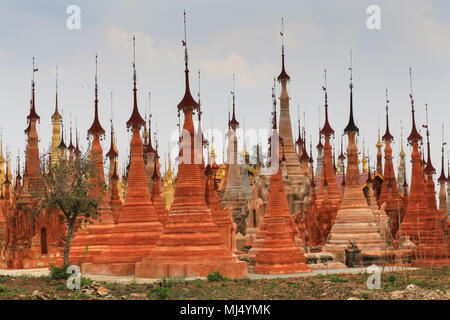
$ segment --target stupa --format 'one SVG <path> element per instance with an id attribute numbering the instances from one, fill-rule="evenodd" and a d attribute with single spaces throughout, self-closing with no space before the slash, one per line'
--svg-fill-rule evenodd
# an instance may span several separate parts
<path id="1" fill-rule="evenodd" d="M 247 266 L 245 262 L 240 262 L 225 245 L 211 214 L 211 210 L 207 205 L 205 198 L 205 190 L 202 170 L 199 164 L 194 163 L 194 144 L 195 134 L 192 116 L 193 111 L 199 109 L 199 105 L 192 97 L 189 86 L 189 78 L 187 40 L 182 41 L 185 48 L 185 94 L 178 106 L 178 110 L 184 112 L 184 119 L 183 130 L 190 135 L 184 135 L 181 141 L 180 160 L 174 198 L 164 230 L 155 247 L 149 251 L 146 258 L 136 264 L 136 277 L 156 277 L 167 276 L 171 277 L 182 276 L 204 276 L 216 270 L 228 277 L 237 278 L 247 277 Z M 184 24 L 186 29 L 186 18 Z"/>
<path id="2" fill-rule="evenodd" d="M 428 161 L 424 171 L 427 175 L 428 187 L 425 183 L 423 176 L 422 163 L 419 151 L 419 142 L 423 139 L 416 129 L 415 120 L 415 113 L 412 89 L 410 94 L 412 113 L 412 131 L 407 140 L 413 145 L 412 161 L 411 187 L 406 210 L 405 216 L 397 233 L 397 239 L 401 239 L 404 236 L 409 236 L 410 240 L 416 244 L 416 256 L 415 265 L 423 266 L 448 264 L 448 249 L 437 211 L 435 199 L 433 204 L 430 195 L 430 189 L 434 187 L 433 177 L 434 169 L 431 163 L 430 152 L 428 122 L 426 127 L 427 131 Z"/>
<path id="3" fill-rule="evenodd" d="M 114 224 L 111 208 L 109 204 L 108 194 L 106 192 L 102 195 L 101 186 L 99 185 L 93 192 L 96 197 L 102 196 L 99 212 L 100 216 L 97 221 L 93 221 L 93 225 L 82 226 L 75 235 L 72 241 L 69 256 L 71 263 L 80 264 L 83 262 L 91 262 L 94 256 L 98 256 L 103 254 L 112 232 Z M 93 122 L 87 133 L 93 137 L 90 153 L 90 159 L 95 169 L 98 182 L 100 184 L 105 184 L 103 161 L 103 152 L 100 143 L 100 137 L 104 135 L 105 131 L 99 122 L 98 109 L 98 93 L 97 70 L 97 55 L 96 58 L 95 89 L 94 112 L 94 117 Z"/>
<path id="4" fill-rule="evenodd" d="M 121 210 L 118 222 L 114 227 L 110 237 L 108 247 L 103 251 L 101 256 L 95 257 L 90 264 L 88 263 L 82 265 L 84 272 L 92 274 L 123 275 L 133 275 L 135 272 L 135 263 L 141 260 L 154 247 L 157 240 L 161 234 L 163 228 L 162 224 L 158 221 L 158 217 L 150 198 L 145 171 L 143 156 L 143 144 L 139 133 L 140 129 L 145 123 L 138 111 L 137 99 L 136 76 L 136 65 L 133 61 L 133 82 L 134 86 L 133 91 L 134 102 L 132 114 L 127 122 L 127 127 L 132 129 L 133 135 L 130 144 L 130 152 L 131 156 L 128 176 L 126 197 L 125 202 Z M 133 45 L 135 49 L 135 39 L 133 36 Z"/>
<path id="5" fill-rule="evenodd" d="M 229 209 L 223 210 L 220 205 L 216 191 L 214 187 L 213 173 L 212 169 L 211 164 L 208 164 L 205 171 L 207 182 L 206 180 L 205 193 L 206 203 L 211 210 L 211 214 L 214 222 L 218 228 L 218 232 L 221 234 L 225 245 L 233 252 L 236 250 L 236 239 L 235 241 L 236 226 L 232 219 L 231 213 Z"/>
<path id="6" fill-rule="evenodd" d="M 168 215 L 168 211 L 164 205 L 162 201 L 161 194 L 161 185 L 160 168 L 158 151 L 156 150 L 159 148 L 156 148 L 154 158 L 154 169 L 152 177 L 151 177 L 153 182 L 152 189 L 152 194 L 151 198 L 160 222 L 163 226 L 167 223 Z"/>
<path id="7" fill-rule="evenodd" d="M 309 195 L 310 185 L 309 179 L 301 173 L 301 169 L 300 162 L 296 153 L 294 145 L 290 114 L 290 106 L 289 102 L 290 98 L 287 89 L 287 85 L 290 80 L 290 78 L 285 69 L 285 54 L 283 20 L 282 21 L 282 30 L 281 34 L 282 38 L 282 69 L 277 79 L 281 84 L 282 88 L 280 98 L 280 105 L 279 134 L 283 140 L 286 160 L 286 171 L 289 178 L 289 185 L 285 185 L 285 188 L 291 213 L 295 213 L 303 210 L 304 202 L 304 198 Z"/>
<path id="8" fill-rule="evenodd" d="M 239 126 L 239 123 L 236 118 L 235 105 L 234 76 L 233 76 L 232 106 L 233 104 L 232 118 L 229 123 L 230 130 L 229 130 L 227 151 L 228 159 L 228 168 L 226 178 L 226 184 L 224 193 L 221 201 L 222 207 L 231 209 L 233 220 L 237 225 L 237 231 L 245 235 L 245 226 L 242 222 L 243 218 L 245 215 L 245 209 L 246 195 L 241 174 L 241 166 L 238 162 L 238 141 L 236 131 Z"/>
<path id="9" fill-rule="evenodd" d="M 294 273 L 311 272 L 311 270 L 306 264 L 306 259 L 302 251 L 297 244 L 296 233 L 297 229 L 289 209 L 282 176 L 281 171 L 281 165 L 285 158 L 284 155 L 275 174 L 271 175 L 270 180 L 270 189 L 268 207 L 268 212 L 270 209 L 270 215 L 263 217 L 267 225 L 267 229 L 264 240 L 254 256 L 256 261 L 253 272 L 264 274 L 279 274 Z M 279 149 L 271 147 L 271 159 L 279 159 Z M 280 139 L 275 125 L 272 134 L 271 139 Z"/>
<path id="10" fill-rule="evenodd" d="M 322 174 L 318 191 L 316 198 L 316 203 L 318 214 L 318 218 L 321 224 L 321 229 L 323 233 L 323 238 L 326 239 L 331 229 L 341 202 L 341 200 L 335 176 L 335 172 L 333 163 L 332 148 L 330 142 L 331 135 L 334 135 L 334 131 L 331 126 L 328 119 L 328 98 L 326 80 L 326 69 L 325 72 L 325 86 L 323 87 L 325 103 L 325 122 L 323 127 L 319 133 L 324 136 L 325 142 L 323 149 L 324 150 Z M 325 197 L 325 188 L 327 188 L 327 194 Z M 326 180 L 327 186 L 323 185 Z"/>
<path id="11" fill-rule="evenodd" d="M 361 253 L 365 259 L 378 262 L 383 255 L 386 247 L 379 230 L 374 216 L 371 209 L 369 208 L 362 189 L 360 179 L 360 172 L 358 166 L 358 151 L 356 143 L 356 134 L 360 131 L 354 122 L 353 111 L 353 84 L 351 75 L 350 80 L 350 115 L 349 122 L 344 131 L 348 136 L 347 159 L 347 171 L 345 179 L 345 189 L 339 211 L 337 213 L 335 221 L 328 236 L 325 248 L 327 252 L 337 253 L 336 258 L 342 261 L 342 256 L 350 241 L 352 241 L 361 249 Z"/>
<path id="12" fill-rule="evenodd" d="M 394 137 L 391 134 L 389 128 L 389 107 L 388 92 L 386 88 L 386 131 L 382 138 L 385 144 L 384 154 L 385 153 L 384 173 L 384 177 L 380 195 L 378 201 L 378 205 L 381 207 L 385 202 L 386 204 L 385 210 L 390 220 L 390 232 L 393 238 L 397 232 L 399 227 L 399 223 L 402 219 L 404 214 L 404 202 L 398 188 L 394 170 L 391 143 Z"/>

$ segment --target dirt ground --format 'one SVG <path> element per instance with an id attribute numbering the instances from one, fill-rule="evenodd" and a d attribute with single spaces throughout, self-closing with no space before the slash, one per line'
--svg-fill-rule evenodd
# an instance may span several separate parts
<path id="1" fill-rule="evenodd" d="M 64 279 L 54 280 L 47 276 L 38 277 L 24 276 L 0 276 L 0 300 L 10 299 L 71 300 L 82 300 L 105 299 L 109 300 L 168 299 L 199 300 L 247 299 L 320 300 L 450 300 L 450 266 L 440 268 L 427 268 L 411 271 L 383 273 L 381 277 L 381 290 L 369 290 L 366 285 L 369 274 L 318 275 L 309 277 L 279 279 L 227 279 L 218 274 L 209 276 L 209 280 L 201 280 L 187 281 L 183 279 L 162 279 L 158 282 L 153 284 L 139 284 L 134 281 L 130 283 L 114 283 L 96 282 L 82 277 L 81 290 L 69 290 Z"/>

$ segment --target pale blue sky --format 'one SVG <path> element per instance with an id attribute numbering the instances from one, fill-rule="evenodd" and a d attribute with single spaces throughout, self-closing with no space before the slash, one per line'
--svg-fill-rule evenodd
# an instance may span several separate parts
<path id="1" fill-rule="evenodd" d="M 147 104 L 148 91 L 152 92 L 151 108 L 158 130 L 162 157 L 166 151 L 171 132 L 176 129 L 176 106 L 184 93 L 182 40 L 183 34 L 182 10 L 186 8 L 188 15 L 188 35 L 192 92 L 197 93 L 196 71 L 202 71 L 201 89 L 204 108 L 203 128 L 210 128 L 213 120 L 215 127 L 223 131 L 226 127 L 227 109 L 232 73 L 236 73 L 237 110 L 238 120 L 248 128 L 262 129 L 269 127 L 272 78 L 280 72 L 280 18 L 285 18 L 286 52 L 287 70 L 292 80 L 289 86 L 292 121 L 296 124 L 298 104 L 302 113 L 306 112 L 308 137 L 313 134 L 313 145 L 317 145 L 319 121 L 318 107 L 323 105 L 323 69 L 327 67 L 331 124 L 339 137 L 348 120 L 349 51 L 353 49 L 355 109 L 355 117 L 372 155 L 376 153 L 377 115 L 384 133 L 385 88 L 389 88 L 391 104 L 391 131 L 395 138 L 394 152 L 398 153 L 401 119 L 405 128 L 405 137 L 410 133 L 409 79 L 408 68 L 413 67 L 417 122 L 422 125 L 425 120 L 424 103 L 429 102 L 434 167 L 440 170 L 441 123 L 448 118 L 450 71 L 450 4 L 446 1 L 417 0 L 375 1 L 350 0 L 340 1 L 185 1 L 65 1 L 24 1 L 2 0 L 0 4 L 0 121 L 5 141 L 15 158 L 18 148 L 24 153 L 26 118 L 29 106 L 32 55 L 36 57 L 39 71 L 36 75 L 37 111 L 42 118 L 39 130 L 41 151 L 48 148 L 51 132 L 50 117 L 54 110 L 55 82 L 55 65 L 59 68 L 60 105 L 68 122 L 70 113 L 77 118 L 82 141 L 86 145 L 86 131 L 92 121 L 93 103 L 94 54 L 99 53 L 99 80 L 101 123 L 109 133 L 110 91 L 114 92 L 114 118 L 121 160 L 126 157 L 129 139 L 125 125 L 132 108 L 132 34 L 136 33 L 139 106 L 143 115 Z M 372 32 L 366 28 L 366 7 L 371 4 L 380 5 L 382 30 Z M 66 28 L 66 8 L 72 4 L 80 5 L 82 30 L 72 31 Z M 104 143 L 105 150 L 109 145 L 108 138 Z M 221 150 L 216 150 L 221 161 Z"/>

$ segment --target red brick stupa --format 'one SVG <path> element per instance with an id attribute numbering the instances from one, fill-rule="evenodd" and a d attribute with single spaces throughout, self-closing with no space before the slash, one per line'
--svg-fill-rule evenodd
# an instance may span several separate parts
<path id="1" fill-rule="evenodd" d="M 392 158 L 392 150 L 391 143 L 394 139 L 389 130 L 389 106 L 388 93 L 386 89 L 386 131 L 382 138 L 385 143 L 385 153 L 384 176 L 383 183 L 381 187 L 381 192 L 378 201 L 378 205 L 381 207 L 385 202 L 386 204 L 385 211 L 390 219 L 390 231 L 393 238 L 398 230 L 400 222 L 403 217 L 404 211 L 404 201 L 400 194 L 396 180 Z"/>
<path id="2" fill-rule="evenodd" d="M 423 176 L 421 156 L 419 150 L 419 141 L 423 139 L 416 129 L 415 119 L 414 100 L 412 90 L 410 95 L 412 112 L 412 131 L 407 140 L 413 145 L 412 158 L 412 163 L 411 186 L 405 216 L 397 233 L 397 240 L 404 236 L 409 236 L 410 240 L 416 244 L 416 259 L 414 264 L 422 266 L 435 265 L 443 265 L 448 264 L 448 250 L 440 223 L 438 213 L 435 208 L 437 204 L 430 205 L 429 197 Z M 428 153 L 429 161 L 425 169 L 428 176 L 428 182 L 433 185 L 432 176 L 434 169 L 431 164 L 430 153 Z M 430 151 L 429 142 L 429 131 L 427 126 L 428 152 Z"/>
<path id="3" fill-rule="evenodd" d="M 152 177 L 153 184 L 152 185 L 152 194 L 151 199 L 153 203 L 160 222 L 163 226 L 167 223 L 168 215 L 168 211 L 164 205 L 162 201 L 161 192 L 161 183 L 160 170 L 159 157 L 158 153 L 157 148 L 154 155 L 154 169 Z"/>
<path id="4" fill-rule="evenodd" d="M 183 130 L 190 135 L 185 134 L 181 142 L 180 161 L 174 199 L 164 231 L 155 246 L 141 262 L 136 263 L 136 276 L 152 278 L 166 276 L 172 277 L 181 276 L 206 276 L 209 272 L 219 271 L 227 277 L 240 278 L 247 276 L 247 263 L 239 261 L 225 245 L 221 234 L 220 234 L 205 200 L 205 192 L 203 176 L 201 165 L 194 163 L 195 153 L 194 139 L 195 135 L 192 114 L 194 110 L 199 110 L 199 105 L 193 98 L 190 92 L 187 47 L 186 39 L 182 42 L 185 47 L 185 94 L 182 100 L 178 105 L 178 109 L 184 113 L 184 121 Z"/>
<path id="5" fill-rule="evenodd" d="M 297 245 L 296 233 L 298 230 L 296 227 L 288 205 L 286 193 L 284 186 L 281 170 L 281 160 L 277 172 L 270 177 L 270 190 L 267 210 L 264 219 L 266 221 L 267 229 L 263 243 L 256 253 L 255 258 L 256 263 L 254 269 L 254 273 L 269 274 L 283 274 L 292 273 L 311 272 L 311 269 L 305 264 L 306 260 L 302 250 Z M 271 152 L 276 153 L 271 158 L 279 159 L 278 148 L 271 146 Z M 275 125 L 271 139 L 280 139 Z M 269 209 L 270 211 L 270 216 L 266 216 Z M 274 124 L 277 124 L 275 119 Z"/>
<path id="6" fill-rule="evenodd" d="M 216 191 L 214 187 L 213 171 L 211 166 L 212 165 L 208 164 L 205 171 L 206 177 L 207 178 L 205 190 L 206 195 L 206 201 L 208 206 L 211 210 L 211 214 L 220 234 L 223 236 L 224 243 L 228 248 L 234 252 L 236 249 L 236 242 L 235 238 L 236 226 L 232 219 L 231 210 L 229 209 L 224 210 L 220 205 Z"/>
<path id="7" fill-rule="evenodd" d="M 133 91 L 134 95 L 134 102 L 133 111 L 130 118 L 127 122 L 127 127 L 132 129 L 133 135 L 130 144 L 130 151 L 131 157 L 128 177 L 127 192 L 124 205 L 121 210 L 118 223 L 114 226 L 113 234 L 111 235 L 108 249 L 103 251 L 101 256 L 93 260 L 92 264 L 84 264 L 83 267 L 86 273 L 96 274 L 119 275 L 133 275 L 135 270 L 135 263 L 141 260 L 154 247 L 157 240 L 161 234 L 163 228 L 162 224 L 158 221 L 158 217 L 150 198 L 145 171 L 143 156 L 143 145 L 139 130 L 145 123 L 138 111 L 137 99 L 136 76 L 136 72 L 135 63 L 133 63 L 134 73 L 133 81 L 134 85 Z"/>
<path id="8" fill-rule="evenodd" d="M 84 262 L 91 262 L 94 256 L 100 255 L 106 247 L 109 241 L 114 225 L 111 208 L 109 204 L 107 193 L 104 193 L 100 206 L 100 217 L 92 225 L 88 225 L 84 228 L 79 229 L 72 242 L 69 256 L 71 263 L 81 263 L 81 259 Z M 105 184 L 102 149 L 100 143 L 100 137 L 104 135 L 105 131 L 99 122 L 98 111 L 98 94 L 97 71 L 97 55 L 96 58 L 95 90 L 94 111 L 94 119 L 92 124 L 87 133 L 93 137 L 90 159 L 94 166 L 99 184 Z M 93 192 L 97 197 L 101 194 L 100 185 Z M 86 254 L 83 254 L 88 246 Z"/>
<path id="9" fill-rule="evenodd" d="M 360 131 L 355 123 L 353 115 L 353 85 L 351 76 L 350 85 L 350 116 L 348 126 L 343 130 L 348 136 L 347 159 L 347 172 L 345 180 L 345 189 L 341 205 L 336 217 L 335 222 L 330 231 L 325 248 L 327 252 L 333 252 L 343 255 L 345 250 L 348 246 L 351 240 L 361 249 L 361 254 L 367 258 L 371 257 L 370 261 L 379 261 L 384 254 L 386 247 L 385 241 L 383 241 L 380 231 L 376 223 L 376 219 L 368 205 L 365 196 L 361 187 L 360 174 L 358 163 L 358 151 L 356 141 L 356 134 Z M 342 257 L 335 257 L 342 262 Z"/>
<path id="10" fill-rule="evenodd" d="M 325 72 L 325 85 L 323 88 L 325 96 L 325 122 L 323 127 L 319 133 L 324 136 L 325 142 L 323 149 L 324 150 L 322 172 L 318 193 L 316 197 L 316 202 L 319 222 L 323 235 L 323 239 L 326 239 L 331 229 L 341 202 L 341 200 L 336 181 L 332 153 L 332 148 L 330 142 L 330 137 L 334 134 L 334 130 L 330 126 L 328 118 L 328 99 L 326 83 L 326 69 Z M 327 196 L 325 196 L 325 187 L 328 191 Z M 325 181 L 327 182 L 327 186 L 325 186 Z"/>

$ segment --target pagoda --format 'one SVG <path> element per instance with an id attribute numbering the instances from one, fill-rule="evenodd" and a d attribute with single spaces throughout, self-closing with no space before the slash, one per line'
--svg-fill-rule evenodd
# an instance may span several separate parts
<path id="1" fill-rule="evenodd" d="M 341 202 L 341 200 L 335 176 L 335 172 L 333 163 L 332 148 L 330 142 L 331 135 L 334 135 L 334 131 L 331 126 L 328 119 L 328 99 L 326 81 L 326 69 L 325 72 L 325 86 L 323 87 L 325 103 L 325 120 L 324 125 L 320 132 L 320 134 L 324 136 L 325 143 L 323 148 L 324 152 L 322 174 L 318 191 L 316 198 L 316 202 L 318 214 L 318 218 L 320 222 L 323 234 L 323 238 L 326 239 L 330 231 L 332 226 Z M 325 196 L 325 187 L 327 189 L 327 193 Z"/>
<path id="2" fill-rule="evenodd" d="M 167 223 L 168 215 L 168 211 L 164 205 L 162 201 L 161 194 L 161 183 L 160 168 L 158 150 L 158 146 L 155 151 L 154 158 L 154 168 L 152 178 L 151 176 L 153 182 L 152 187 L 152 194 L 151 198 L 160 222 L 163 226 Z"/>
<path id="3" fill-rule="evenodd" d="M 450 221 L 450 158 L 448 159 L 447 168 L 447 209 L 449 221 Z"/>
<path id="4" fill-rule="evenodd" d="M 381 176 L 383 175 L 382 156 L 382 152 L 381 150 L 383 146 L 380 135 L 380 129 L 378 126 L 378 139 L 376 144 L 377 152 L 377 153 L 376 172 L 374 173 L 381 175 Z"/>
<path id="5" fill-rule="evenodd" d="M 385 153 L 384 173 L 384 177 L 379 198 L 378 199 L 378 204 L 381 208 L 382 203 L 386 203 L 385 211 L 390 219 L 390 231 L 392 236 L 395 236 L 398 230 L 399 226 L 404 214 L 404 201 L 398 189 L 394 170 L 391 144 L 394 138 L 391 134 L 389 128 L 389 107 L 388 92 L 386 88 L 386 131 L 382 138 L 385 144 L 384 154 Z"/>
<path id="6" fill-rule="evenodd" d="M 322 176 L 323 160 L 323 150 L 322 137 L 320 133 L 320 127 L 319 130 L 319 142 L 316 147 L 317 151 L 317 167 L 315 172 L 315 176 Z M 316 190 L 318 187 L 318 185 L 316 185 Z"/>
<path id="7" fill-rule="evenodd" d="M 156 152 L 152 144 L 152 135 L 151 122 L 152 114 L 150 114 L 148 120 L 148 131 L 147 128 L 147 124 L 144 125 L 143 138 L 144 138 L 143 149 L 143 153 L 145 168 L 147 179 L 148 188 L 151 196 L 152 195 L 153 185 L 153 181 L 152 177 L 155 169 L 154 167 Z M 150 92 L 149 94 L 149 101 L 150 99 Z"/>
<path id="8" fill-rule="evenodd" d="M 113 124 L 112 119 L 110 121 L 110 146 L 109 150 L 106 154 L 106 156 L 109 160 L 109 166 L 108 175 L 109 179 L 108 184 L 108 199 L 111 200 L 112 187 L 113 181 L 110 179 L 114 173 L 117 162 L 118 155 L 118 151 L 116 147 L 115 140 Z"/>
<path id="9" fill-rule="evenodd" d="M 62 118 L 59 112 L 58 107 L 58 73 L 56 73 L 56 87 L 55 106 L 55 110 L 51 118 L 52 122 L 52 133 L 51 152 L 50 150 L 51 156 L 51 166 L 57 165 L 60 155 L 58 147 L 61 141 L 61 124 Z"/>
<path id="10" fill-rule="evenodd" d="M 220 205 L 218 197 L 216 191 L 214 187 L 214 183 L 212 165 L 208 164 L 206 167 L 205 173 L 207 181 L 206 180 L 205 194 L 206 202 L 208 206 L 211 210 L 211 214 L 214 221 L 218 229 L 218 231 L 222 236 L 224 244 L 233 252 L 236 250 L 236 241 L 235 237 L 236 231 L 236 224 L 233 222 L 230 210 L 228 209 L 223 210 Z"/>
<path id="11" fill-rule="evenodd" d="M 103 162 L 103 151 L 99 140 L 104 136 L 105 131 L 101 125 L 99 119 L 97 68 L 97 54 L 96 56 L 95 90 L 94 107 L 94 117 L 93 122 L 87 133 L 92 136 L 92 140 L 90 154 L 90 160 L 95 171 L 95 178 L 98 184 L 92 192 L 95 197 L 100 197 L 101 199 L 99 210 L 100 215 L 97 221 L 93 221 L 93 225 L 87 225 L 83 228 L 79 229 L 73 238 L 69 255 L 70 262 L 80 264 L 83 262 L 91 262 L 93 258 L 104 254 L 104 251 L 109 241 L 114 225 L 113 217 L 111 208 L 109 204 L 108 194 L 102 190 L 102 185 L 106 186 L 105 182 Z"/>
<path id="12" fill-rule="evenodd" d="M 127 122 L 127 128 L 132 129 L 133 135 L 130 144 L 130 154 L 131 156 L 127 182 L 127 189 L 125 202 L 121 210 L 118 222 L 114 227 L 107 248 L 103 250 L 102 255 L 93 259 L 92 264 L 83 264 L 83 269 L 88 273 L 96 274 L 119 275 L 133 275 L 135 272 L 135 263 L 141 260 L 155 245 L 162 232 L 163 226 L 158 220 L 158 217 L 150 198 L 145 171 L 143 155 L 143 145 L 140 133 L 140 129 L 145 123 L 138 111 L 136 80 L 136 65 L 134 58 L 133 65 L 133 95 L 134 101 L 132 114 Z M 133 47 L 135 51 L 135 38 L 133 35 Z"/>
<path id="13" fill-rule="evenodd" d="M 238 141 L 236 131 L 239 126 L 239 123 L 236 118 L 235 105 L 234 74 L 233 77 L 232 105 L 233 105 L 232 118 L 229 122 L 229 126 L 230 128 L 228 138 L 228 167 L 226 179 L 226 186 L 221 202 L 223 208 L 230 207 L 233 217 L 233 221 L 237 223 L 237 231 L 245 235 L 245 225 L 237 222 L 242 221 L 241 216 L 245 215 L 245 209 L 246 195 L 241 174 L 241 167 L 238 161 Z"/>
<path id="14" fill-rule="evenodd" d="M 300 162 L 295 151 L 290 115 L 290 107 L 289 102 L 290 98 L 287 89 L 287 83 L 291 80 L 285 69 L 285 57 L 284 34 L 283 28 L 284 24 L 282 18 L 282 30 L 281 34 L 282 38 L 282 69 L 277 79 L 281 84 L 282 88 L 280 98 L 280 108 L 279 131 L 279 136 L 283 139 L 286 161 L 286 171 L 289 178 L 289 185 L 285 184 L 285 189 L 288 199 L 290 211 L 292 213 L 304 210 L 303 209 L 305 197 L 309 196 L 310 182 L 306 176 L 302 174 L 301 169 Z"/>
<path id="15" fill-rule="evenodd" d="M 340 147 L 340 154 L 338 157 L 338 161 L 337 174 L 342 174 L 344 173 L 345 163 L 346 158 L 343 152 L 343 140 L 341 136 Z"/>
<path id="16" fill-rule="evenodd" d="M 174 174 L 172 170 L 171 159 L 170 153 L 169 152 L 168 159 L 168 163 L 167 170 L 165 170 L 162 180 L 163 180 L 162 189 L 162 197 L 163 203 L 164 203 L 167 210 L 170 210 L 171 206 L 173 202 L 173 198 L 175 190 L 175 183 Z"/>
<path id="17" fill-rule="evenodd" d="M 296 237 L 298 230 L 289 209 L 282 176 L 281 171 L 281 166 L 286 159 L 284 155 L 281 160 L 279 156 L 279 149 L 271 147 L 271 159 L 279 160 L 279 164 L 276 173 L 271 175 L 270 180 L 270 189 L 267 212 L 270 211 L 270 214 L 264 216 L 266 227 L 265 237 L 260 247 L 255 254 L 255 261 L 254 272 L 262 274 L 279 274 L 294 273 L 311 272 L 311 270 L 306 264 L 306 259 L 303 252 L 298 246 Z M 271 140 L 280 139 L 275 125 L 272 131 Z M 306 153 L 306 147 L 303 151 Z"/>
<path id="18" fill-rule="evenodd" d="M 181 276 L 204 276 L 216 270 L 228 277 L 237 278 L 247 277 L 247 266 L 245 262 L 238 261 L 229 248 L 225 246 L 224 241 L 212 217 L 211 210 L 207 205 L 205 197 L 205 191 L 202 168 L 199 164 L 194 163 L 195 151 L 194 141 L 195 133 L 192 116 L 194 110 L 198 111 L 199 105 L 192 97 L 189 86 L 189 78 L 187 40 L 182 41 L 185 48 L 185 94 L 178 106 L 178 110 L 183 112 L 184 116 L 183 131 L 189 134 L 184 134 L 181 140 L 177 181 L 174 198 L 166 225 L 162 234 L 158 240 L 155 247 L 149 251 L 146 258 L 136 264 L 136 276 L 153 278 L 164 276 L 174 277 Z M 186 31 L 186 16 L 184 12 L 184 23 Z"/>
<path id="19" fill-rule="evenodd" d="M 412 242 L 417 246 L 415 265 L 439 265 L 448 263 L 447 254 L 447 248 L 437 212 L 435 208 L 437 204 L 431 205 L 429 193 L 431 185 L 434 184 L 432 177 L 434 170 L 430 161 L 426 171 L 429 177 L 429 185 L 427 189 L 424 179 L 421 157 L 419 150 L 419 141 L 423 140 L 416 128 L 414 102 L 411 84 L 411 91 L 410 95 L 412 119 L 412 128 L 411 133 L 408 138 L 409 143 L 411 143 L 413 148 L 412 155 L 412 162 L 411 185 L 407 206 L 404 218 L 395 238 L 400 239 L 404 236 L 408 236 Z M 429 142 L 429 133 L 427 125 L 427 137 Z"/>
<path id="20" fill-rule="evenodd" d="M 443 141 L 442 140 L 441 159 L 441 173 L 438 179 L 439 185 L 440 185 L 439 192 L 439 210 L 440 212 L 445 214 L 445 222 L 447 219 L 448 214 L 447 205 L 446 183 L 448 179 L 445 174 L 444 163 L 444 146 L 447 144 Z M 442 137 L 444 140 L 444 129 L 443 132 L 443 137 Z"/>
<path id="21" fill-rule="evenodd" d="M 64 235 L 64 227 L 62 217 L 51 209 L 47 209 L 36 216 L 33 208 L 38 207 L 43 185 L 38 142 L 37 123 L 41 119 L 36 111 L 35 88 L 34 73 L 39 70 L 35 67 L 33 57 L 33 69 L 32 92 L 30 104 L 30 112 L 28 116 L 28 127 L 24 130 L 28 137 L 27 144 L 23 187 L 16 185 L 18 191 L 14 196 L 14 206 L 9 207 L 6 217 L 7 231 L 7 241 L 3 249 L 2 263 L 4 267 L 15 269 L 25 269 L 43 267 L 47 267 L 51 264 L 62 265 L 62 251 L 64 244 L 61 239 Z M 6 175 L 6 188 L 5 197 L 10 198 L 10 181 L 8 177 L 9 171 Z M 20 185 L 20 178 L 18 184 Z"/>
<path id="22" fill-rule="evenodd" d="M 403 139 L 403 126 L 401 126 L 401 150 L 399 154 L 399 158 L 400 158 L 399 162 L 397 178 L 397 182 L 399 191 L 403 196 L 407 190 L 404 190 L 403 185 L 405 181 L 406 162 L 405 157 L 406 159 L 406 154 L 404 150 Z"/>
<path id="23" fill-rule="evenodd" d="M 119 186 L 118 166 L 118 152 L 115 141 L 113 123 L 111 118 L 111 129 L 110 146 L 109 150 L 106 155 L 109 159 L 109 169 L 108 178 L 109 176 L 108 185 L 108 196 L 109 202 L 112 212 L 114 223 L 117 224 L 120 213 L 120 210 L 122 206 L 122 202 L 120 198 L 119 190 Z"/>
<path id="24" fill-rule="evenodd" d="M 350 116 L 348 124 L 344 130 L 348 137 L 347 158 L 347 169 L 345 181 L 345 190 L 340 207 L 338 211 L 333 225 L 327 239 L 325 250 L 337 254 L 336 258 L 342 262 L 344 251 L 352 240 L 361 251 L 362 256 L 365 260 L 381 262 L 386 246 L 383 240 L 374 215 L 368 205 L 361 186 L 360 177 L 360 172 L 358 166 L 358 151 L 356 141 L 356 134 L 360 131 L 355 123 L 353 113 L 353 92 L 352 73 L 351 71 L 350 84 Z"/>

